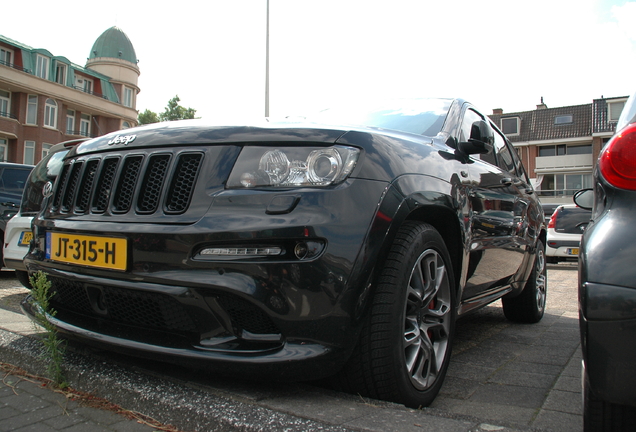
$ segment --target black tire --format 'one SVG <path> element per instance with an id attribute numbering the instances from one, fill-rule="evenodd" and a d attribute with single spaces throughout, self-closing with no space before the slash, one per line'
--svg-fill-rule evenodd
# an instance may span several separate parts
<path id="1" fill-rule="evenodd" d="M 534 262 L 531 274 L 522 292 L 519 296 L 512 298 L 503 298 L 502 301 L 504 314 L 508 320 L 521 323 L 538 323 L 542 318 L 545 311 L 547 296 L 547 284 L 545 247 L 540 239 L 537 243 Z"/>
<path id="2" fill-rule="evenodd" d="M 610 403 L 597 398 L 591 392 L 588 379 L 584 376 L 583 385 L 583 408 L 584 432 L 613 432 L 632 431 L 636 430 L 636 408 Z"/>
<path id="3" fill-rule="evenodd" d="M 29 278 L 28 272 L 19 270 L 15 270 L 15 275 L 19 282 L 25 287 L 29 289 L 33 289 L 32 288 Z"/>
<path id="4" fill-rule="evenodd" d="M 455 323 L 456 305 L 456 290 L 450 258 L 442 237 L 430 224 L 407 222 L 399 231 L 379 277 L 369 313 L 362 330 L 360 339 L 350 360 L 338 377 L 339 381 L 348 391 L 372 398 L 396 402 L 415 408 L 428 406 L 437 395 L 443 383 L 450 360 Z"/>

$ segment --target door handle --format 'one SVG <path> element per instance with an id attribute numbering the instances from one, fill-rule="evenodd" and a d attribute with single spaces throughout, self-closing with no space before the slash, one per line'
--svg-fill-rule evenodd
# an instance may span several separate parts
<path id="1" fill-rule="evenodd" d="M 511 186 L 513 182 L 514 181 L 510 178 L 502 178 L 500 181 L 501 184 L 507 186 Z"/>

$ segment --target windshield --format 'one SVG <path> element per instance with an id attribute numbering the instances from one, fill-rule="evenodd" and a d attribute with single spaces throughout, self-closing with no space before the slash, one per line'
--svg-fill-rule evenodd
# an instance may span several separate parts
<path id="1" fill-rule="evenodd" d="M 312 120 L 335 124 L 348 124 L 396 130 L 420 135 L 435 136 L 441 131 L 449 109 L 453 101 L 452 99 L 398 99 L 387 102 L 335 108 L 325 110 L 308 118 Z"/>

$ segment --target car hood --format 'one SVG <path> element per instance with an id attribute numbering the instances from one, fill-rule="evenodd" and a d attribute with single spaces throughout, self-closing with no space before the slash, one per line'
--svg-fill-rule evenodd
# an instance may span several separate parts
<path id="1" fill-rule="evenodd" d="M 117 147 L 131 149 L 136 148 L 170 146 L 178 145 L 215 144 L 267 142 L 290 142 L 307 141 L 317 143 L 334 144 L 340 136 L 353 128 L 323 125 L 302 121 L 273 121 L 265 119 L 247 124 L 236 125 L 228 124 L 222 125 L 196 120 L 190 120 L 159 123 L 115 132 L 83 143 L 77 146 L 73 153 L 78 155 L 89 153 L 112 150 Z"/>

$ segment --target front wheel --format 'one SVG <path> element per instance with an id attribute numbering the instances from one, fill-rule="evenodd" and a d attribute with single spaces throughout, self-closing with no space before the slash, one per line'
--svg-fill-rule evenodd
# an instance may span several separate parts
<path id="1" fill-rule="evenodd" d="M 449 254 L 441 236 L 432 226 L 423 223 L 407 222 L 400 230 L 392 246 L 376 287 L 370 311 L 362 331 L 361 337 L 352 357 L 339 378 L 348 390 L 364 396 L 396 402 L 415 408 L 429 405 L 437 395 L 443 383 L 450 360 L 455 322 L 456 297 L 454 280 Z"/>
<path id="2" fill-rule="evenodd" d="M 508 320 L 523 323 L 538 323 L 542 318 L 545 311 L 547 295 L 547 287 L 546 264 L 545 248 L 541 240 L 538 240 L 535 251 L 534 263 L 531 275 L 522 292 L 519 296 L 512 298 L 503 298 L 502 302 L 504 314 Z"/>

